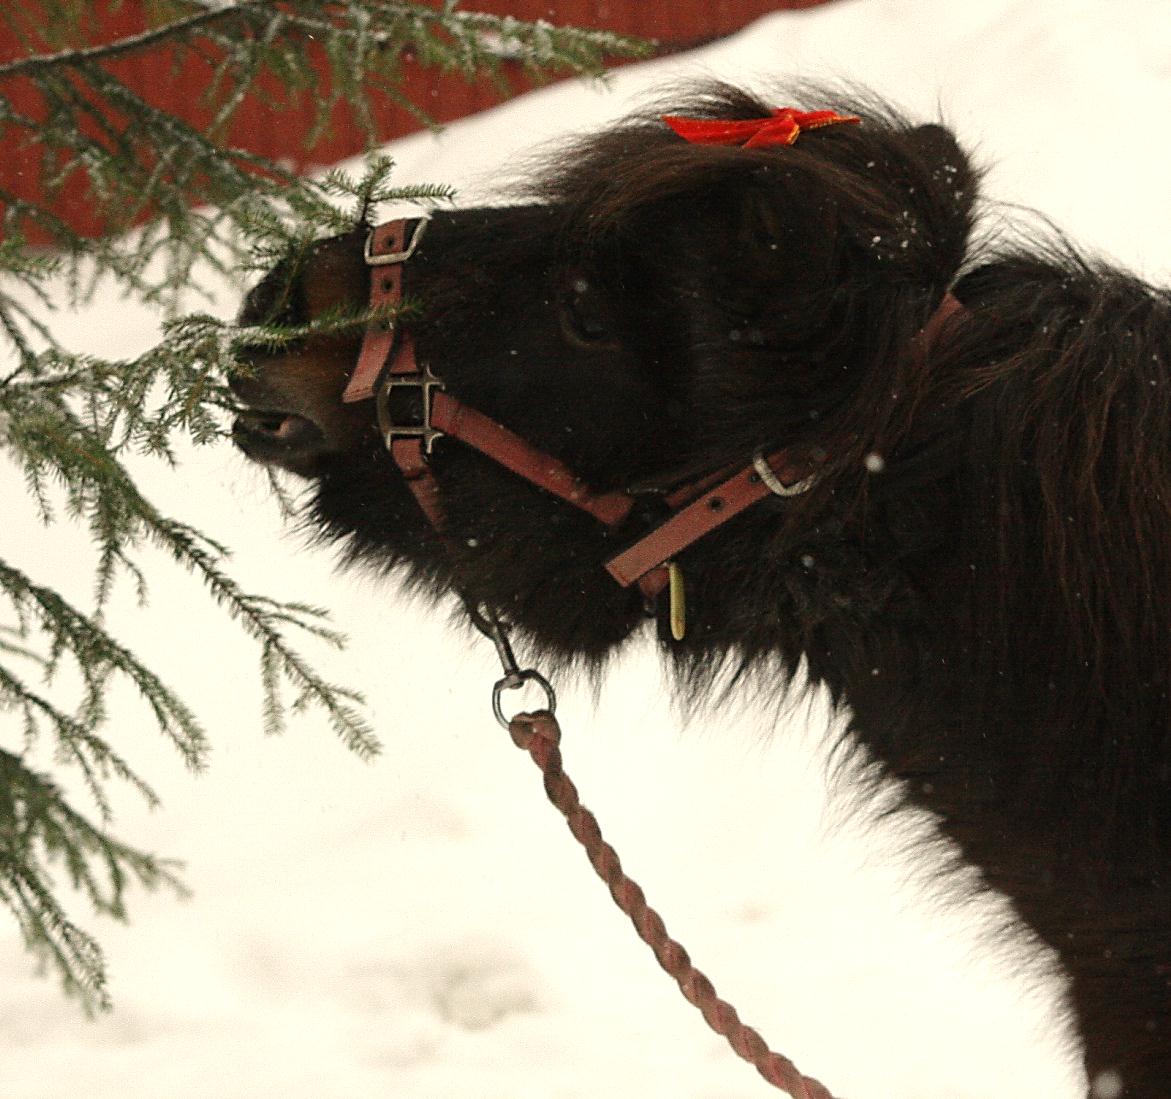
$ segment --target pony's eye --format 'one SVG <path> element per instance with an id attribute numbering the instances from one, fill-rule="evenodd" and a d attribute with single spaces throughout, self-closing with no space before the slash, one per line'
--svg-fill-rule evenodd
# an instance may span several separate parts
<path id="1" fill-rule="evenodd" d="M 577 276 L 569 283 L 561 303 L 562 322 L 569 337 L 575 341 L 593 346 L 617 343 L 607 302 L 601 292 L 584 277 Z"/>

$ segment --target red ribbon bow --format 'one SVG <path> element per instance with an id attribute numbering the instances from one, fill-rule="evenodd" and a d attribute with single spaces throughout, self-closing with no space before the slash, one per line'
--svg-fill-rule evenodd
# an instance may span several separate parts
<path id="1" fill-rule="evenodd" d="M 844 116 L 828 110 L 811 112 L 803 112 L 789 107 L 773 109 L 770 118 L 739 121 L 695 119 L 666 115 L 661 118 L 675 133 L 694 144 L 739 145 L 748 148 L 756 148 L 773 145 L 792 145 L 803 131 L 844 123 L 859 124 L 862 120 L 855 116 Z"/>

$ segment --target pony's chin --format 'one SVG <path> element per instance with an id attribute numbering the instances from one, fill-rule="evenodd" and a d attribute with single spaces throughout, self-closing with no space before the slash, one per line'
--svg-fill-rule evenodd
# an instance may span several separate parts
<path id="1" fill-rule="evenodd" d="M 248 410 L 238 413 L 232 429 L 232 440 L 249 460 L 280 468 L 301 476 L 310 477 L 316 473 L 328 448 L 321 428 L 304 416 L 280 411 Z"/>

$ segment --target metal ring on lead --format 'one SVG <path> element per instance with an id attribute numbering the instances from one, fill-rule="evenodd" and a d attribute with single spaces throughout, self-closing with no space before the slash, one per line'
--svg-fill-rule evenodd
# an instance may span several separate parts
<path id="1" fill-rule="evenodd" d="M 377 229 L 371 229 L 367 236 L 364 251 L 365 260 L 368 266 L 377 266 L 403 263 L 414 255 L 430 219 L 429 215 L 424 215 L 417 218 L 410 240 L 402 251 L 383 254 L 374 254 L 373 249 L 374 235 Z"/>
<path id="2" fill-rule="evenodd" d="M 492 703 L 494 713 L 499 724 L 506 729 L 510 728 L 510 720 L 504 716 L 501 700 L 502 692 L 507 689 L 517 689 L 530 681 L 536 682 L 544 691 L 546 698 L 545 710 L 554 714 L 556 706 L 556 696 L 553 687 L 540 673 L 533 669 L 530 669 L 507 675 L 494 685 Z"/>
<path id="3" fill-rule="evenodd" d="M 752 461 L 753 468 L 767 488 L 775 495 L 782 497 L 791 497 L 803 494 L 811 488 L 816 480 L 816 476 L 812 474 L 788 486 L 781 482 L 766 460 L 762 448 L 754 453 Z"/>

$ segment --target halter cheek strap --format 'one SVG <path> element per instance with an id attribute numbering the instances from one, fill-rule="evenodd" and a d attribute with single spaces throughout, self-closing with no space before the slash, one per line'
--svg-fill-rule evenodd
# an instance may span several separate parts
<path id="1" fill-rule="evenodd" d="M 379 427 L 386 446 L 424 514 L 440 533 L 445 525 L 438 484 L 429 460 L 435 439 L 449 435 L 545 491 L 582 510 L 607 526 L 615 529 L 629 517 L 639 497 L 624 491 L 598 493 L 557 459 L 533 447 L 509 429 L 446 392 L 443 380 L 417 361 L 412 334 L 389 319 L 368 326 L 355 368 L 341 397 L 346 404 L 374 397 Z M 683 550 L 768 496 L 795 496 L 811 488 L 823 457 L 789 447 L 766 454 L 759 451 L 745 467 L 728 467 L 685 484 L 663 498 L 673 514 L 607 562 L 605 568 L 622 587 L 637 585 L 646 598 L 654 598 L 668 585 L 672 560 Z M 366 245 L 366 260 L 371 270 L 370 307 L 391 313 L 402 300 L 405 263 L 414 255 L 427 226 L 426 218 L 390 221 L 372 229 Z M 913 352 L 923 357 L 945 323 L 964 307 L 949 293 L 918 337 Z M 403 404 L 412 410 L 407 418 L 400 415 Z M 399 394 L 413 394 L 414 400 L 401 401 Z"/>
<path id="2" fill-rule="evenodd" d="M 401 303 L 405 262 L 414 255 L 425 233 L 429 218 L 393 220 L 373 228 L 368 235 L 364 252 L 366 264 L 371 270 L 370 309 L 390 312 Z M 396 337 L 397 326 L 391 318 L 367 327 L 357 363 L 341 398 L 345 404 L 373 397 L 379 376 L 388 360 Z"/>

